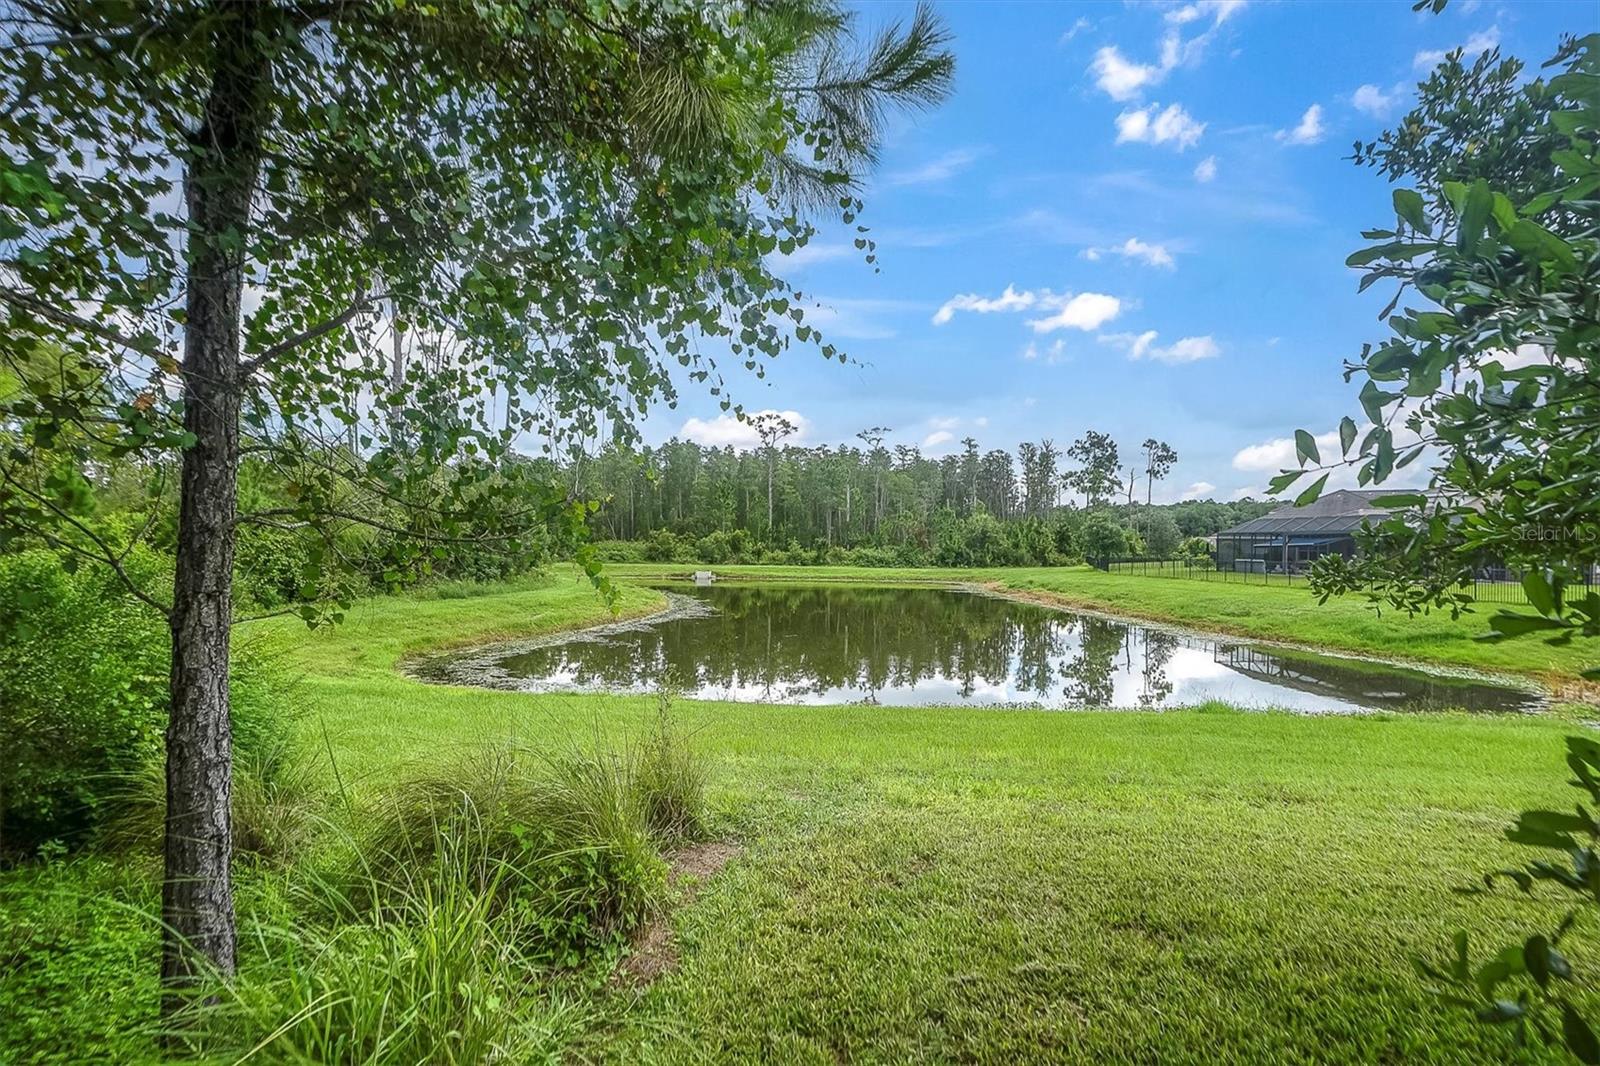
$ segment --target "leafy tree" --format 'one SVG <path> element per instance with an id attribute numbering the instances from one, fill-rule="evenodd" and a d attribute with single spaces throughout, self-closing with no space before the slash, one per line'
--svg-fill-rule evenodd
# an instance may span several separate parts
<path id="1" fill-rule="evenodd" d="M 797 427 L 782 415 L 775 412 L 762 412 L 751 417 L 750 422 L 762 444 L 767 460 L 767 529 L 771 529 L 773 525 L 773 476 L 778 443 L 796 432 Z"/>
<path id="2" fill-rule="evenodd" d="M 1091 508 L 1112 498 L 1120 485 L 1120 461 L 1116 444 L 1109 434 L 1090 430 L 1071 445 L 1065 454 L 1080 464 L 1076 470 L 1068 472 L 1063 478 L 1066 486 L 1083 494 L 1086 508 Z"/>
<path id="3" fill-rule="evenodd" d="M 1146 521 L 1142 529 L 1148 553 L 1154 556 L 1165 557 L 1173 555 L 1178 549 L 1183 539 L 1182 533 L 1177 524 L 1170 514 L 1163 511 L 1156 513 Z"/>
<path id="4" fill-rule="evenodd" d="M 1153 481 L 1164 480 L 1178 460 L 1178 455 L 1174 449 L 1164 442 L 1148 437 L 1141 446 L 1145 461 L 1145 474 L 1147 481 L 1147 506 L 1151 503 L 1153 492 Z"/>
<path id="5" fill-rule="evenodd" d="M 885 107 L 929 104 L 947 93 L 952 67 L 940 24 L 925 8 L 857 53 L 847 16 L 823 0 L 722 9 L 616 0 L 445 0 L 439 3 L 182 0 L 167 4 L 10 0 L 1 6 L 0 95 L 0 363 L 10 368 L 52 361 L 37 387 L 6 394 L 0 420 L 13 441 L 0 461 L 0 529 L 41 539 L 117 570 L 142 531 L 113 536 L 85 519 L 93 448 L 178 475 L 173 593 L 131 587 L 169 618 L 171 645 L 163 976 L 173 987 L 235 965 L 229 842 L 229 633 L 236 532 L 244 522 L 297 531 L 326 546 L 349 523 L 381 531 L 394 580 L 427 567 L 436 550 L 464 541 L 515 554 L 547 524 L 580 527 L 588 508 L 511 451 L 523 434 L 555 454 L 606 426 L 622 441 L 651 401 L 673 401 L 670 361 L 728 404 L 714 360 L 698 353 L 697 337 L 720 338 L 735 357 L 758 364 L 796 341 L 822 343 L 766 257 L 803 245 L 813 230 L 798 208 L 827 202 L 853 223 L 862 207 L 853 190 L 875 151 Z M 291 505 L 240 512 L 238 470 L 246 452 L 273 465 L 293 492 Z M 338 601 L 302 607 L 309 621 L 341 616 Z M 397 338 L 424 358 L 396 358 Z"/>
<path id="6" fill-rule="evenodd" d="M 1482 566 L 1495 562 L 1520 570 L 1536 614 L 1502 611 L 1489 620 L 1496 638 L 1538 633 L 1559 642 L 1600 634 L 1600 593 L 1570 600 L 1565 587 L 1600 563 L 1600 392 L 1600 301 L 1594 280 L 1600 260 L 1600 170 L 1594 147 L 1600 132 L 1600 34 L 1566 42 L 1548 65 L 1561 68 L 1553 78 L 1476 97 L 1485 77 L 1508 82 L 1517 68 L 1482 63 L 1464 72 L 1456 54 L 1424 86 L 1423 101 L 1401 128 L 1417 132 L 1380 141 L 1377 155 L 1396 177 L 1425 164 L 1416 189 L 1395 189 L 1393 227 L 1366 232 L 1375 244 L 1350 256 L 1349 265 L 1366 268 L 1362 288 L 1384 280 L 1399 283 L 1384 316 L 1393 335 L 1346 366 L 1346 376 L 1364 375 L 1361 402 L 1369 427 L 1364 431 L 1349 417 L 1340 426 L 1341 459 L 1325 464 L 1309 431 L 1296 434 L 1301 467 L 1274 479 L 1274 491 L 1341 461 L 1356 465 L 1361 484 L 1379 484 L 1428 453 L 1435 455 L 1431 496 L 1399 491 L 1385 501 L 1402 512 L 1375 527 L 1359 560 L 1318 562 L 1312 581 L 1327 596 L 1369 587 L 1374 600 L 1413 610 L 1442 606 L 1457 612 L 1470 605 L 1470 581 Z M 1494 159 L 1468 161 L 1477 149 L 1458 124 L 1427 125 L 1434 116 L 1462 111 L 1483 130 Z M 1299 498 L 1313 500 L 1328 480 L 1325 471 Z M 1421 304 L 1394 310 L 1409 291 Z"/>
<path id="7" fill-rule="evenodd" d="M 1110 558 L 1127 554 L 1129 543 L 1128 531 L 1107 511 L 1101 510 L 1090 514 L 1084 524 L 1080 536 L 1085 557 L 1092 559 Z"/>

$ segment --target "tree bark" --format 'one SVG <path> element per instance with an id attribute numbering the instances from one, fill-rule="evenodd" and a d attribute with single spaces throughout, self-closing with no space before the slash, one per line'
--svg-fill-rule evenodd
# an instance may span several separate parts
<path id="1" fill-rule="evenodd" d="M 202 124 L 195 135 L 185 173 L 185 192 L 190 220 L 183 372 L 184 422 L 194 441 L 183 453 L 171 634 L 170 715 L 167 731 L 167 811 L 164 854 L 162 979 L 167 989 L 163 1008 L 169 1014 L 186 1002 L 189 987 L 207 973 L 230 977 L 235 968 L 235 933 L 231 880 L 231 747 L 229 655 L 239 441 L 242 266 L 260 160 L 260 135 L 272 71 L 257 35 L 264 9 L 252 4 L 219 4 L 212 40 L 213 71 Z"/>

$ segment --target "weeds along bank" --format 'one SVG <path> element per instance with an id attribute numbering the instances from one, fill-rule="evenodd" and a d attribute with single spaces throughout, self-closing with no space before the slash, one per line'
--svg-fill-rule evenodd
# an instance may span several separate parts
<path id="1" fill-rule="evenodd" d="M 1467 905 L 1449 889 L 1512 857 L 1494 834 L 1517 808 L 1563 800 L 1550 768 L 1559 759 L 1561 723 L 1442 715 L 1319 721 L 1214 708 L 1160 715 L 677 704 L 666 722 L 655 698 L 543 697 L 422 685 L 395 668 L 418 650 L 568 627 L 608 617 L 588 585 L 562 573 L 493 590 L 458 585 L 359 603 L 341 628 L 312 633 L 287 618 L 250 625 L 290 679 L 288 773 L 241 815 L 241 977 L 189 1041 L 221 1062 L 266 1043 L 251 1061 L 538 1061 L 561 1056 L 623 1061 L 804 1060 L 827 1053 L 881 1059 L 1178 1060 L 1202 1045 L 1225 1061 L 1484 1060 L 1500 1045 L 1428 998 L 1405 955 L 1444 944 L 1459 926 L 1487 935 L 1540 907 L 1508 897 Z M 154 1053 L 156 837 L 133 826 L 0 873 L 0 1061 L 137 1061 Z M 682 841 L 708 836 L 744 842 L 745 853 L 692 908 L 670 913 L 685 964 L 642 991 L 613 987 L 610 977 L 634 930 L 674 899 L 662 857 Z M 659 594 L 624 586 L 622 610 L 648 614 Z"/>

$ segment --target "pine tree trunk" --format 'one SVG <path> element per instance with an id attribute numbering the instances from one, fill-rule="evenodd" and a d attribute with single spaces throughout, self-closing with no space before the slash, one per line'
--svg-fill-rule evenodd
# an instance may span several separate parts
<path id="1" fill-rule="evenodd" d="M 168 989 L 163 1007 L 170 1013 L 185 1002 L 184 988 L 208 971 L 228 977 L 235 970 L 235 934 L 231 882 L 231 737 L 229 691 L 229 644 L 239 442 L 242 257 L 260 161 L 259 135 L 271 70 L 257 37 L 260 8 L 242 4 L 223 12 L 213 33 L 214 69 L 203 124 L 196 135 L 184 178 L 190 225 L 183 377 L 185 427 L 195 440 L 183 455 L 171 634 L 170 717 L 167 732 L 167 807 L 163 896 L 162 978 Z"/>

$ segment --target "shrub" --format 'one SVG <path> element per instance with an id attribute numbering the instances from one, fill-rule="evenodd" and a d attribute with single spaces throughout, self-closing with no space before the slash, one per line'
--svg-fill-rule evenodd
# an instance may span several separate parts
<path id="1" fill-rule="evenodd" d="M 276 529 L 265 529 L 246 525 L 241 528 L 237 543 L 235 569 L 238 589 L 242 597 L 269 609 L 301 599 L 301 589 L 308 574 L 315 570 L 308 540 L 303 536 Z"/>
<path id="2" fill-rule="evenodd" d="M 593 545 L 595 556 L 600 562 L 621 563 L 637 563 L 645 560 L 643 543 L 620 540 L 597 541 Z"/>
<path id="3" fill-rule="evenodd" d="M 35 550 L 0 557 L 0 735 L 5 737 L 6 757 L 0 761 L 0 845 L 9 855 L 29 854 L 51 840 L 69 847 L 83 843 L 104 826 L 108 813 L 134 789 L 147 789 L 161 781 L 162 739 L 165 727 L 170 643 L 165 619 L 130 593 L 110 571 L 94 566 L 71 571 L 54 552 Z M 287 732 L 282 672 L 264 651 L 245 648 L 236 658 L 232 673 L 234 747 L 242 765 L 265 755 Z M 170 581 L 167 561 L 141 549 L 128 555 L 123 567 L 142 588 L 158 588 Z M 164 798 L 164 783 L 155 792 Z"/>
<path id="4" fill-rule="evenodd" d="M 680 562 L 693 561 L 692 553 L 688 546 L 669 530 L 659 529 L 649 534 L 643 543 L 642 553 L 644 560 L 654 562 Z"/>
<path id="5" fill-rule="evenodd" d="M 29 853 L 50 839 L 73 845 L 88 836 L 118 778 L 133 773 L 160 752 L 168 678 L 168 635 L 164 618 L 123 590 L 109 571 L 93 567 L 70 572 L 53 552 L 38 550 L 0 557 L 0 735 L 5 736 L 6 756 L 0 760 L 0 846 L 10 853 Z M 125 562 L 131 576 L 145 587 L 157 587 L 164 573 L 161 560 L 149 553 L 135 551 Z"/>

